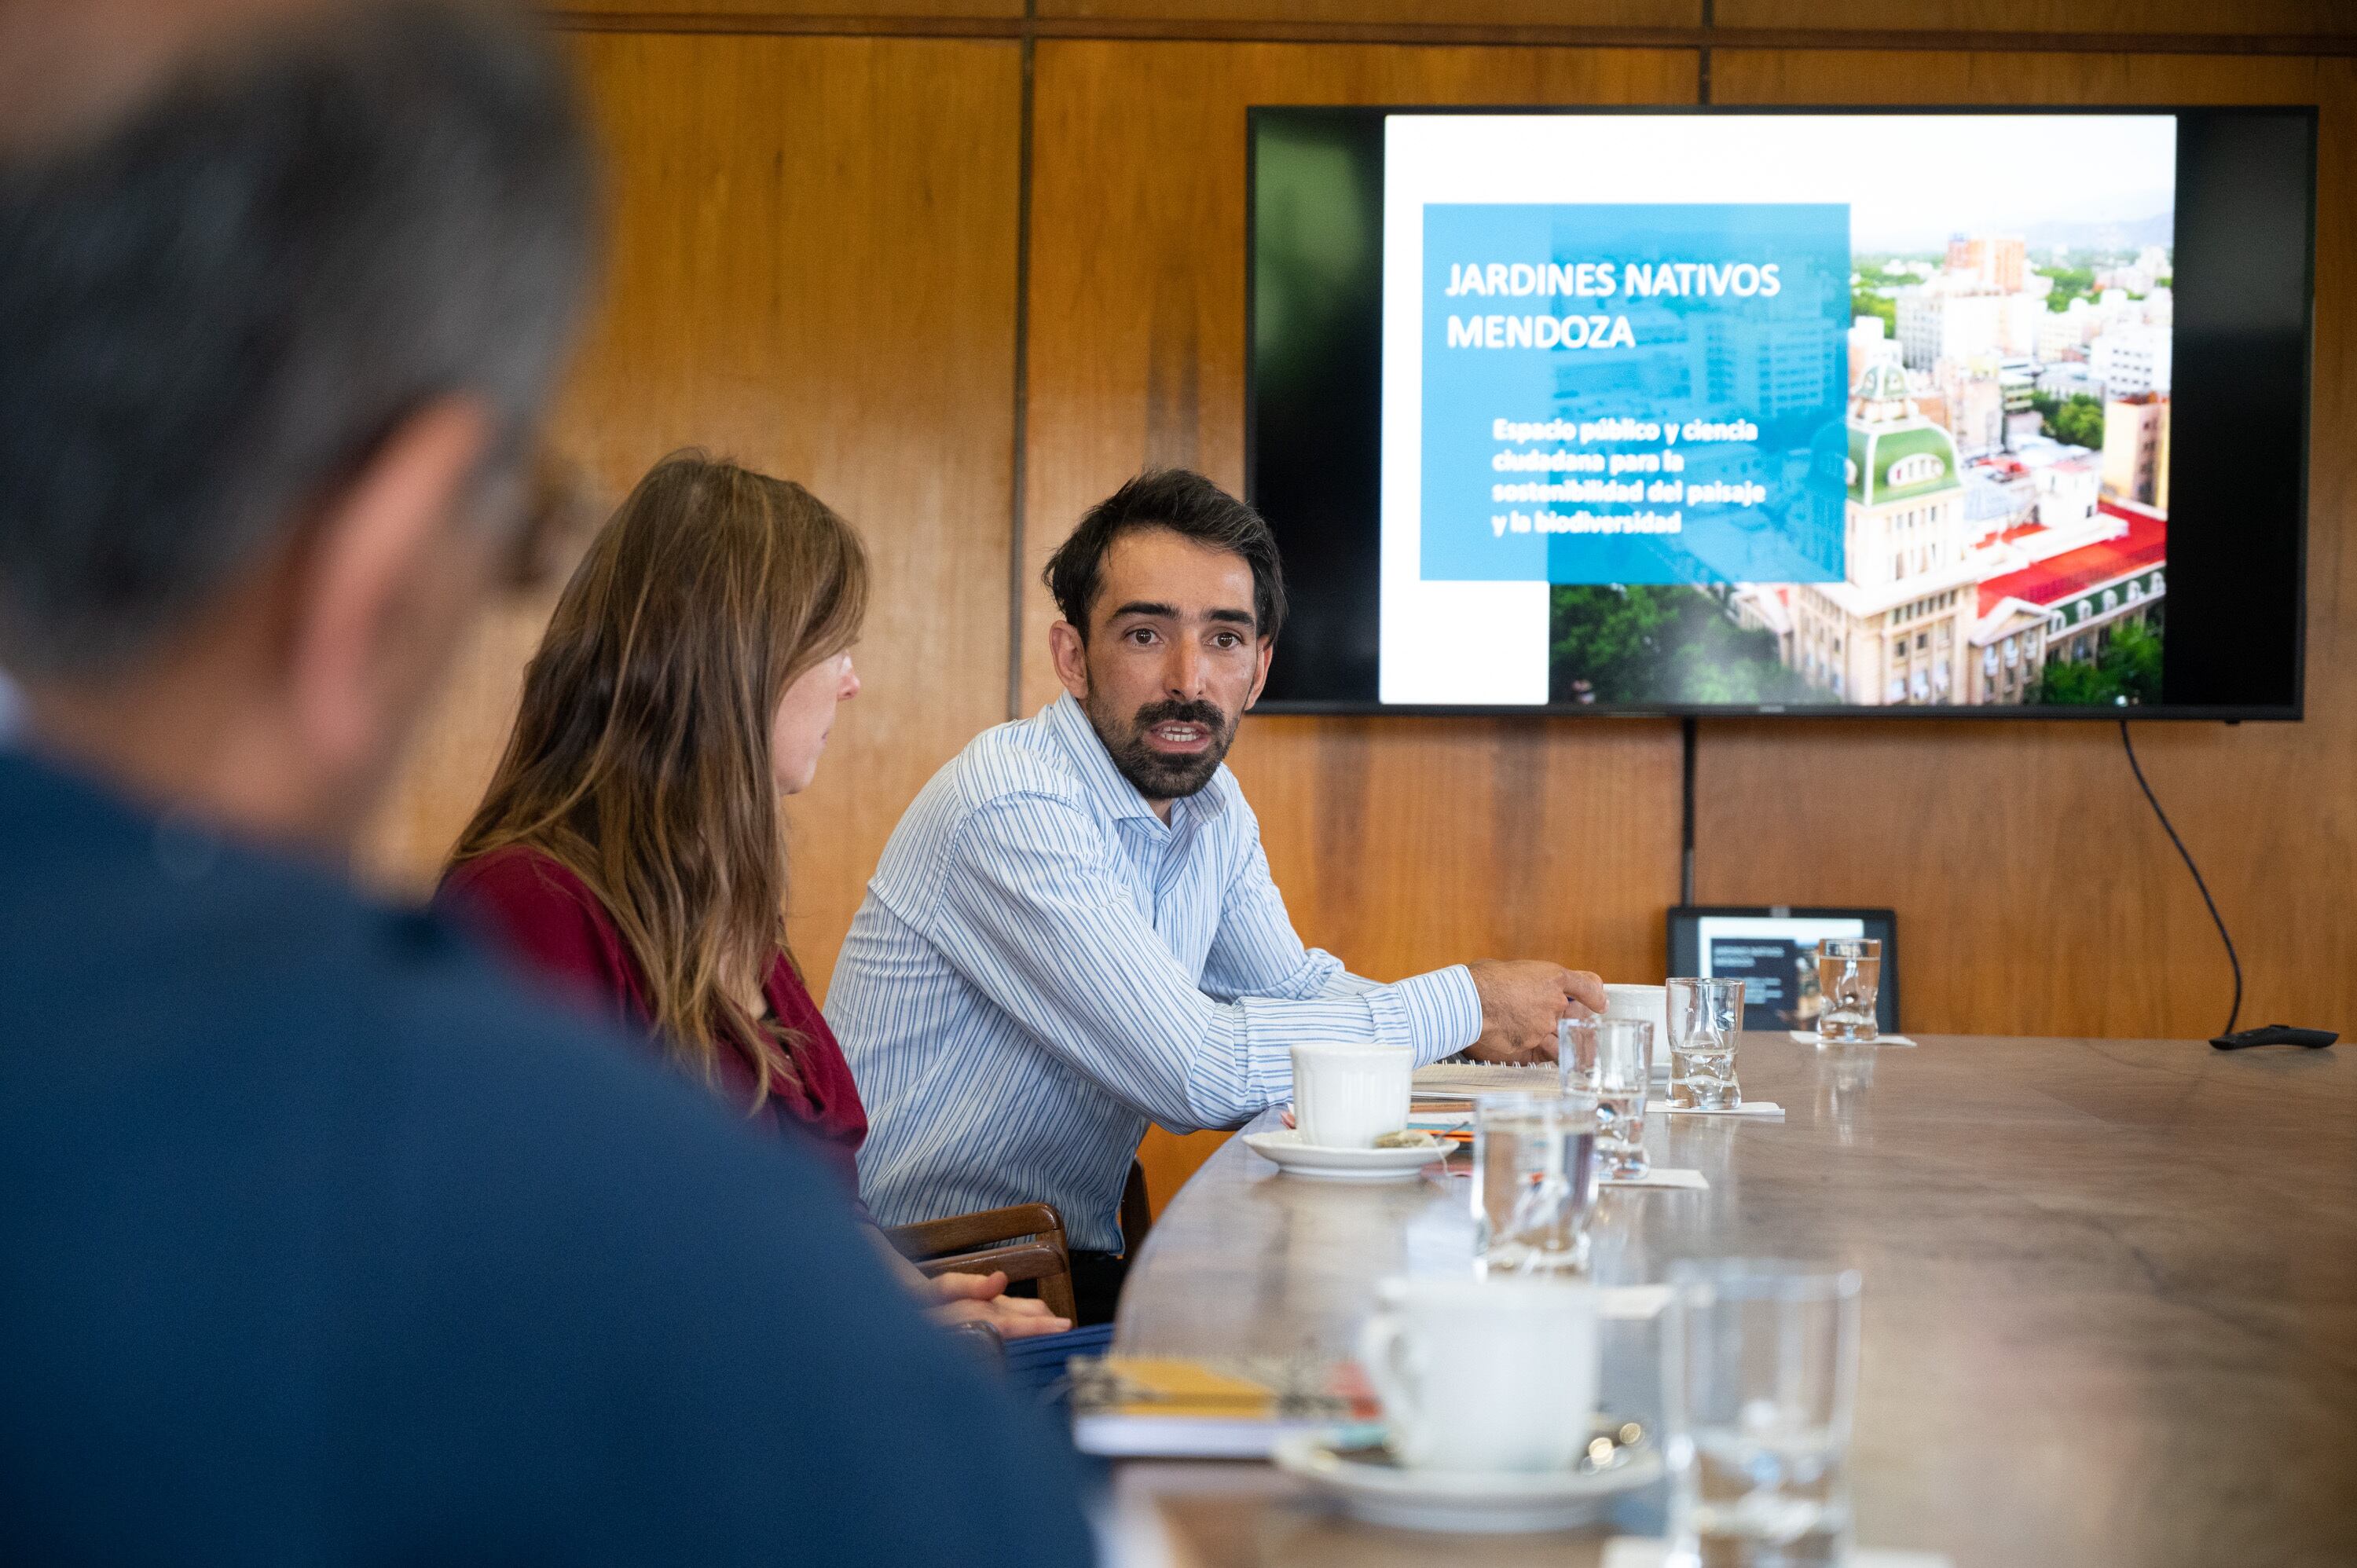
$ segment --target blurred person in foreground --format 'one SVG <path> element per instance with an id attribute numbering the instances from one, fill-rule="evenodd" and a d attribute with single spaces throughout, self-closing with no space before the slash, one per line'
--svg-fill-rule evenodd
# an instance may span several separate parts
<path id="1" fill-rule="evenodd" d="M 1552 1059 L 1557 1017 L 1606 1002 L 1598 976 L 1542 961 L 1480 961 L 1379 985 L 1301 942 L 1274 882 L 1254 815 L 1224 760 L 1243 714 L 1259 697 L 1286 614 L 1277 544 L 1260 514 L 1199 474 L 1173 469 L 1136 477 L 1083 517 L 1043 574 L 1060 611 L 1049 648 L 1065 693 L 1032 717 L 987 729 L 930 780 L 895 828 L 837 961 L 825 1010 L 862 1084 L 874 1126 L 861 1155 L 862 1190 L 880 1220 L 896 1225 L 1014 1202 L 1050 1201 L 1066 1218 L 1081 1323 L 1109 1320 L 1128 1263 L 1116 1218 L 1127 1168 L 1149 1121 L 1174 1131 L 1235 1126 L 1291 1096 L 1294 1045 L 1338 1041 L 1399 1048 L 1422 1066 L 1462 1050 L 1493 1062 Z"/>
<path id="2" fill-rule="evenodd" d="M 750 1137 L 706 1096 L 588 1022 L 519 993 L 433 918 L 370 906 L 332 871 L 517 529 L 520 460 L 581 296 L 592 205 L 582 139 L 551 51 L 522 22 L 476 5 L 21 0 L 0 10 L 0 658 L 19 690 L 0 760 L 0 1559 L 47 1562 L 970 1562 L 977 1520 L 1021 1519 L 1029 1561 L 1082 1563 L 1089 1547 L 1058 1449 L 923 1322 L 853 1222 L 836 1184 L 797 1144 Z"/>
<path id="3" fill-rule="evenodd" d="M 803 487 L 689 450 L 662 459 L 636 485 L 571 575 L 529 668 L 510 743 L 477 811 L 460 836 L 436 901 L 483 924 L 522 961 L 664 1053 L 748 1118 L 810 1141 L 857 1206 L 856 1155 L 868 1126 L 857 1086 L 787 946 L 784 913 L 790 880 L 780 805 L 813 783 L 840 705 L 861 690 L 852 656 L 868 597 L 866 552 L 847 522 Z M 1006 1296 L 1005 1274 L 951 1273 L 928 1281 L 870 1230 L 888 1269 L 948 1322 L 987 1321 L 1005 1337 L 1034 1337 L 1071 1327 L 1038 1301 Z"/>

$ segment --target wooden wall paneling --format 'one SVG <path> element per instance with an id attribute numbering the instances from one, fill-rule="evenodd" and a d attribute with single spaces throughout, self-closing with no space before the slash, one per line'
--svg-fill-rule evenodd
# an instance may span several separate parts
<path id="1" fill-rule="evenodd" d="M 1852 29 L 1877 32 L 2014 32 L 2166 36 L 2171 34 L 2349 37 L 2357 27 L 2346 0 L 1715 0 L 1713 21 L 1720 28 Z"/>
<path id="2" fill-rule="evenodd" d="M 1056 693 L 1045 644 L 1052 612 L 1036 573 L 1081 512 L 1145 465 L 1189 465 L 1233 489 L 1243 483 L 1244 109 L 1254 102 L 1692 102 L 1699 61 L 1692 51 L 1042 41 L 1036 66 L 1022 682 L 1027 709 Z M 1488 955 L 1551 957 L 1624 978 L 1659 978 L 1663 968 L 1661 911 L 1676 896 L 1680 749 L 1674 725 L 1647 721 L 1254 719 L 1245 725 L 1232 760 L 1259 815 L 1276 877 L 1304 938 L 1380 979 Z M 1175 1141 L 1157 1133 L 1145 1149 L 1152 1193 L 1164 1198 L 1211 1148 L 1216 1134 Z"/>
<path id="3" fill-rule="evenodd" d="M 605 25 L 660 27 L 670 23 L 699 27 L 770 18 L 791 18 L 802 23 L 822 25 L 829 32 L 888 31 L 891 21 L 985 18 L 1018 22 L 1025 15 L 1025 0 L 563 0 L 543 9 L 559 26 L 577 19 Z"/>
<path id="4" fill-rule="evenodd" d="M 2208 1036 L 2226 1021 L 2228 967 L 2199 895 L 2135 785 L 2112 724 L 1749 721 L 1704 724 L 1699 762 L 1698 886 L 1706 901 L 1892 905 L 1901 919 L 1907 1024 L 1911 1029 L 2053 1035 Z M 2147 776 L 2201 866 L 2238 942 L 2248 983 L 2243 1022 L 2294 1021 L 2357 1033 L 2357 921 L 2349 909 L 2357 854 L 2357 499 L 2346 428 L 2357 410 L 2352 313 L 2357 289 L 2357 67 L 2347 59 L 2083 55 L 1725 51 L 1714 62 L 1719 102 L 2285 102 L 2321 104 L 2305 722 L 2294 725 L 2137 724 L 2135 736 Z"/>
<path id="5" fill-rule="evenodd" d="M 1703 23 L 1703 0 L 1458 0 L 1443 6 L 1427 0 L 1039 0 L 1037 14 L 1040 18 L 1092 18 L 1196 24 L 1235 21 L 1266 23 L 1480 26 L 1695 27 Z"/>
<path id="6" fill-rule="evenodd" d="M 792 936 L 814 989 L 823 993 L 840 941 L 890 828 L 931 772 L 1006 709 L 1021 62 L 1017 45 L 998 42 L 588 33 L 573 40 L 608 156 L 611 220 L 605 296 L 555 420 L 557 439 L 610 507 L 655 457 L 692 443 L 806 483 L 861 529 L 875 564 L 872 608 L 856 658 L 866 689 L 844 711 L 815 785 L 791 806 Z M 445 849 L 478 798 L 511 722 L 521 671 L 546 615 L 546 600 L 499 612 L 470 650 L 371 840 L 365 865 L 381 880 L 409 890 L 429 886 Z"/>

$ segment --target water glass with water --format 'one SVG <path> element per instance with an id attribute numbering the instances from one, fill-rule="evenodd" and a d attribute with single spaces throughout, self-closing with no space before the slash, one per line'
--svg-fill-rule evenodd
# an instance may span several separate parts
<path id="1" fill-rule="evenodd" d="M 1596 1109 L 1587 1097 L 1526 1092 L 1481 1095 L 1475 1101 L 1472 1199 L 1478 1268 L 1484 1275 L 1546 1273 L 1583 1271 L 1588 1259 L 1588 1223 L 1595 1192 Z"/>
<path id="2" fill-rule="evenodd" d="M 1818 1016 L 1818 1040 L 1823 1043 L 1872 1043 L 1878 1036 L 1877 1008 L 1881 962 L 1881 941 L 1878 939 L 1824 939 L 1816 945 L 1821 1007 Z"/>
<path id="3" fill-rule="evenodd" d="M 1674 1264 L 1668 1273 L 1674 1298 L 1665 1316 L 1663 1384 L 1672 1487 L 1670 1509 L 1671 1563 L 1680 1568 L 1796 1568 L 1845 1562 L 1852 1535 L 1848 1454 L 1859 1357 L 1859 1277 L 1857 1273 L 1789 1262 L 1738 1259 Z"/>
<path id="4" fill-rule="evenodd" d="M 1667 982 L 1668 1032 L 1672 1064 L 1670 1104 L 1674 1107 L 1706 1110 L 1732 1110 L 1742 1104 L 1735 1066 L 1736 1036 L 1742 1020 L 1744 983 L 1738 979 L 1674 978 Z"/>
<path id="5" fill-rule="evenodd" d="M 1558 1026 L 1558 1062 L 1563 1092 L 1591 1100 L 1596 1107 L 1599 1173 L 1606 1180 L 1641 1178 L 1651 1168 L 1642 1139 L 1656 1031 L 1650 1021 L 1605 1017 L 1561 1020 Z"/>

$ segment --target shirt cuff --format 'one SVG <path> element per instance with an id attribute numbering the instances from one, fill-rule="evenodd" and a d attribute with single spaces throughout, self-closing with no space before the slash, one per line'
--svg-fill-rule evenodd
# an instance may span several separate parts
<path id="1" fill-rule="evenodd" d="M 1410 1049 L 1418 1066 L 1429 1065 L 1467 1048 L 1480 1037 L 1482 1021 L 1480 995 L 1467 967 L 1462 964 L 1409 978 L 1370 993 L 1370 1001 L 1375 1003 L 1379 1032 L 1400 1040 Z"/>

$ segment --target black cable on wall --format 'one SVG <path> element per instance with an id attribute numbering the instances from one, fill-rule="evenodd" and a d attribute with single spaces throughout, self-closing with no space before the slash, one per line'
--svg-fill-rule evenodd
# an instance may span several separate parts
<path id="1" fill-rule="evenodd" d="M 2238 1018 L 2243 993 L 2243 978 L 2236 951 L 2213 898 L 2192 856 L 2170 822 L 2146 778 L 2135 752 L 2127 721 L 2124 719 L 2119 722 L 2120 735 L 2135 778 L 2156 815 L 2192 875 L 2224 946 L 2233 971 L 2233 994 L 2229 1018 L 2220 1035 L 2232 1035 Z"/>

